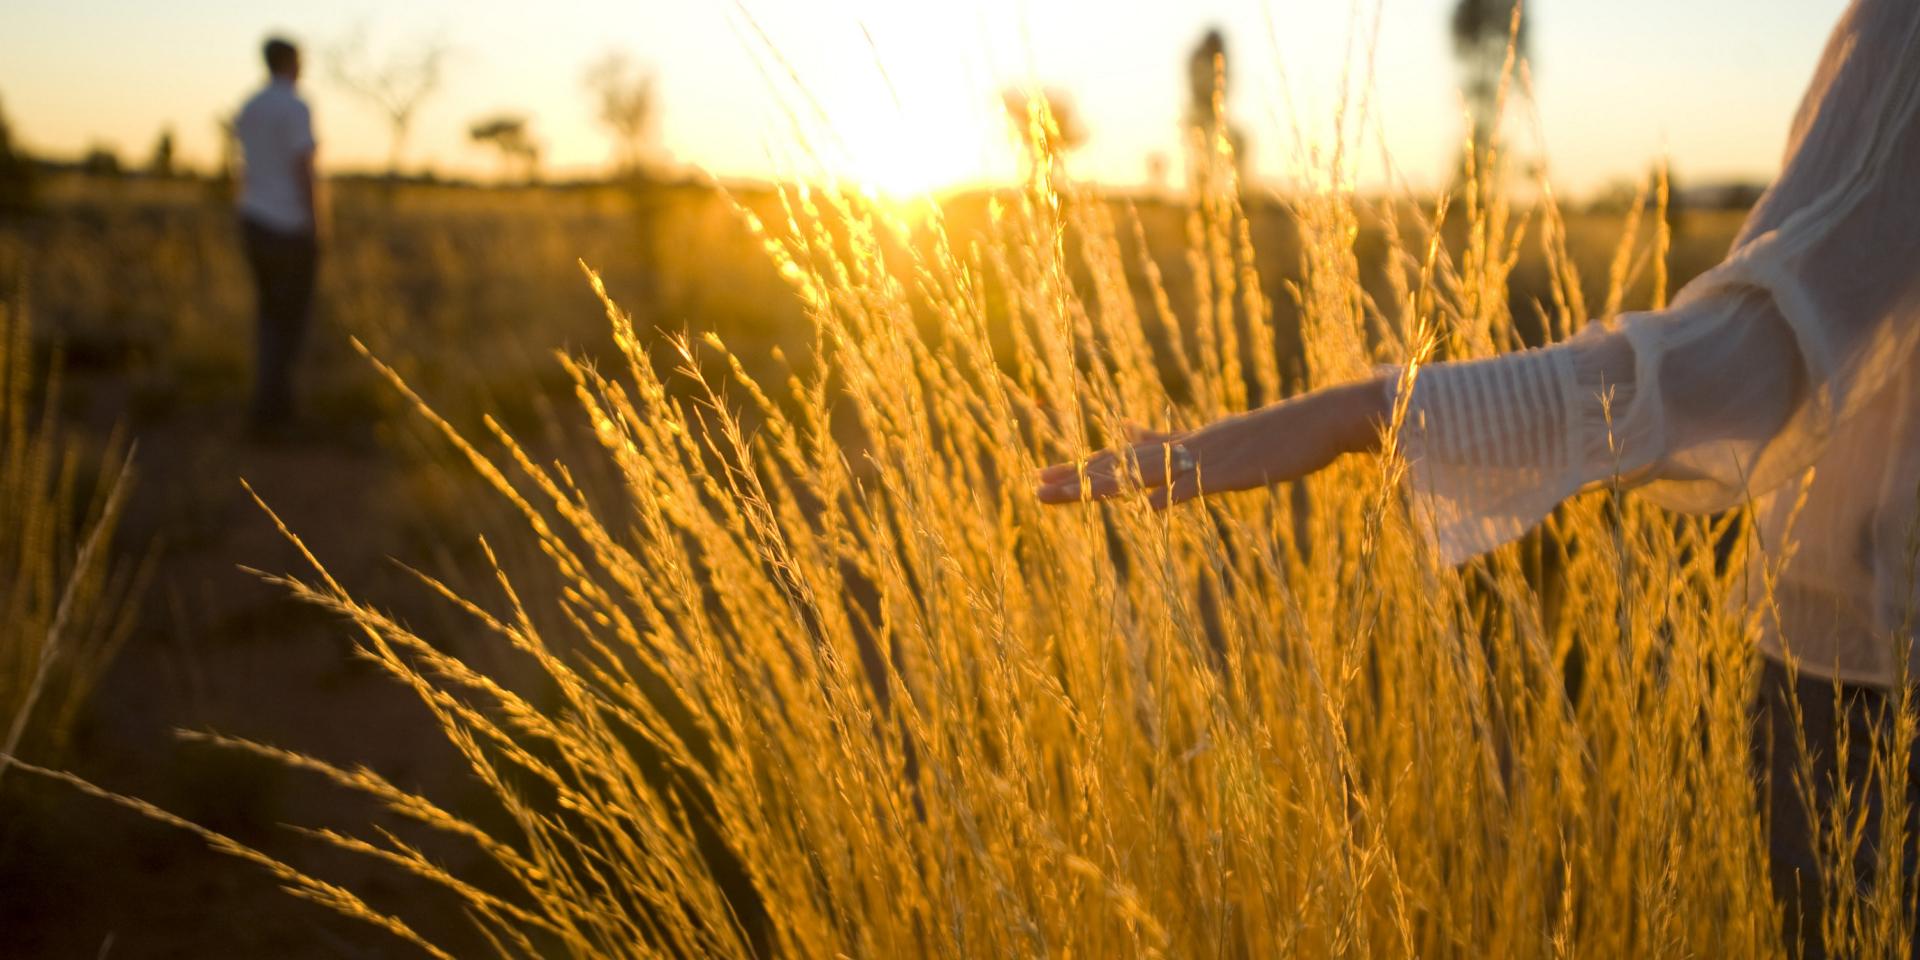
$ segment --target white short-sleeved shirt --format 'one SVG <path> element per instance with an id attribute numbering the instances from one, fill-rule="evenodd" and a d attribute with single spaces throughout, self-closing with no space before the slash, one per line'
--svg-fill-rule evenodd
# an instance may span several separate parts
<path id="1" fill-rule="evenodd" d="M 244 155 L 244 172 L 238 204 L 242 216 L 263 226 L 287 232 L 306 232 L 314 228 L 298 161 L 315 149 L 310 110 L 289 81 L 276 78 L 244 104 L 235 121 L 235 131 Z"/>

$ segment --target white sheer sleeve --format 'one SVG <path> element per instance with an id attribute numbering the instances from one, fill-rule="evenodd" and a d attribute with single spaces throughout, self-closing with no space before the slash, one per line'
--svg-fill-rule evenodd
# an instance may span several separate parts
<path id="1" fill-rule="evenodd" d="M 1727 260 L 1686 287 L 1669 310 L 1626 315 L 1612 330 L 1594 329 L 1561 345 L 1476 361 L 1433 365 L 1415 376 L 1401 439 L 1419 518 L 1448 560 L 1459 561 L 1517 537 L 1566 497 L 1587 486 L 1619 480 L 1678 510 L 1717 510 L 1797 475 L 1819 455 L 1832 428 L 1875 396 L 1895 373 L 1910 372 L 1915 334 L 1920 331 L 1920 2 L 1858 0 L 1837 26 L 1795 122 L 1782 175 L 1754 209 Z"/>
<path id="2" fill-rule="evenodd" d="M 1628 315 L 1617 330 L 1590 332 L 1562 345 L 1474 361 L 1434 365 L 1416 374 L 1401 439 L 1419 516 L 1448 562 L 1458 562 L 1518 537 L 1565 498 L 1593 484 L 1646 484 L 1670 506 L 1709 510 L 1735 496 L 1759 449 L 1785 450 L 1783 429 L 1805 392 L 1801 358 L 1789 325 L 1763 291 L 1731 287 L 1717 296 L 1699 297 L 1665 312 Z"/>

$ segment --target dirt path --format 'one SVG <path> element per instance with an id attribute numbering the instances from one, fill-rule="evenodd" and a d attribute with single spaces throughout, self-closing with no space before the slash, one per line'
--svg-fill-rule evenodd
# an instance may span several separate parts
<path id="1" fill-rule="evenodd" d="M 285 828 L 284 824 L 361 828 L 379 812 L 309 775 L 286 772 L 272 763 L 178 740 L 175 729 L 215 730 L 301 750 L 342 763 L 365 763 L 402 785 L 459 790 L 465 778 L 411 696 L 351 655 L 352 632 L 324 612 L 302 605 L 240 568 L 304 573 L 297 554 L 241 489 L 243 475 L 344 580 L 365 583 L 378 603 L 395 579 L 388 557 L 404 552 L 388 486 L 401 481 L 401 464 L 363 427 L 270 447 L 243 442 L 232 410 L 210 407 L 175 409 L 159 420 L 137 425 L 139 474 L 123 542 L 158 545 L 158 568 L 135 632 L 100 683 L 58 764 L 107 787 L 141 797 L 349 886 L 377 903 L 404 903 L 424 931 L 462 942 L 448 926 L 458 917 L 427 892 Z M 362 925 L 286 895 L 262 870 L 211 851 L 194 838 L 52 784 L 12 775 L 0 787 L 0 957 L 224 958 L 409 957 L 417 952 Z M 121 417 L 114 384 L 81 382 L 70 387 L 94 405 L 79 416 L 98 429 Z"/>

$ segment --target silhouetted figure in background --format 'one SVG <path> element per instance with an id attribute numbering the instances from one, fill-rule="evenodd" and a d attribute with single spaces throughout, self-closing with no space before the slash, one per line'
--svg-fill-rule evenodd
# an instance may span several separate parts
<path id="1" fill-rule="evenodd" d="M 1188 67 L 1189 102 L 1188 107 L 1188 121 L 1190 125 L 1202 127 L 1213 125 L 1218 118 L 1215 103 L 1216 93 L 1224 100 L 1225 88 L 1225 51 L 1224 36 L 1221 30 L 1215 28 L 1209 30 L 1190 53 Z"/>
<path id="2" fill-rule="evenodd" d="M 294 89 L 300 73 L 300 56 L 294 44 L 275 37 L 263 46 L 270 82 L 243 105 L 233 124 L 244 161 L 238 204 L 240 223 L 258 298 L 257 360 L 248 429 L 255 438 L 268 438 L 282 433 L 293 417 L 292 376 L 309 321 L 318 260 L 314 157 L 316 147 L 309 108 Z"/>
<path id="3" fill-rule="evenodd" d="M 1216 28 L 1208 31 L 1190 54 L 1188 65 L 1189 102 L 1185 119 L 1189 157 L 1189 181 L 1197 197 L 1209 196 L 1229 185 L 1225 178 L 1231 173 L 1235 189 L 1245 173 L 1247 142 L 1244 132 L 1227 119 L 1225 110 L 1228 64 L 1223 32 Z"/>
<path id="4" fill-rule="evenodd" d="M 1462 153 L 1463 163 L 1470 157 L 1475 171 L 1483 171 L 1498 152 L 1497 131 L 1503 86 L 1507 81 L 1507 58 L 1510 45 L 1516 59 L 1532 61 L 1530 35 L 1531 10 L 1522 16 L 1520 0 L 1458 0 L 1449 23 L 1449 33 L 1462 74 L 1462 93 L 1466 101 L 1470 150 Z"/>
<path id="5" fill-rule="evenodd" d="M 175 173 L 175 152 L 173 132 L 171 126 L 162 130 L 157 139 L 147 169 L 149 175 L 158 178 L 171 178 Z"/>

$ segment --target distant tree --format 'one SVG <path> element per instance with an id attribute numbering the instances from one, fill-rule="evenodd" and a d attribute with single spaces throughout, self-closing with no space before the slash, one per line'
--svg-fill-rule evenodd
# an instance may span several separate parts
<path id="1" fill-rule="evenodd" d="M 219 113 L 212 117 L 219 148 L 218 166 L 213 177 L 208 183 L 207 196 L 216 202 L 229 203 L 234 199 L 240 160 L 234 113 Z"/>
<path id="2" fill-rule="evenodd" d="M 236 179 L 240 160 L 240 151 L 236 126 L 236 115 L 229 113 L 223 113 L 214 115 L 213 120 L 220 145 L 220 154 L 218 178 L 224 181 L 230 182 Z"/>
<path id="3" fill-rule="evenodd" d="M 502 161 L 503 179 L 518 179 L 530 183 L 537 181 L 540 158 L 540 147 L 531 134 L 529 121 L 525 116 L 503 112 L 478 119 L 469 125 L 469 135 L 472 142 L 489 146 L 496 151 Z"/>
<path id="4" fill-rule="evenodd" d="M 117 152 L 110 146 L 103 144 L 95 144 L 82 156 L 81 169 L 89 175 L 105 177 L 118 177 L 123 174 L 124 169 Z"/>
<path id="5" fill-rule="evenodd" d="M 1767 189 L 1763 185 L 1751 183 L 1733 183 L 1725 186 L 1719 199 L 1720 209 L 1737 210 L 1748 210 L 1756 205 Z"/>
<path id="6" fill-rule="evenodd" d="M 1521 15 L 1521 0 L 1458 0 L 1451 17 L 1449 31 L 1454 53 L 1462 73 L 1462 88 L 1467 107 L 1469 127 L 1467 135 L 1473 145 L 1476 168 L 1482 164 L 1493 148 L 1503 71 L 1510 43 L 1517 58 L 1529 57 L 1529 20 Z"/>
<path id="7" fill-rule="evenodd" d="M 157 139 L 150 158 L 147 169 L 150 175 L 162 178 L 172 177 L 175 172 L 175 151 L 173 131 L 170 126 L 162 130 Z"/>
<path id="8" fill-rule="evenodd" d="M 15 145 L 11 128 L 3 110 L 0 110 L 0 215 L 24 213 L 32 207 L 34 187 L 33 169 L 29 160 Z"/>
<path id="9" fill-rule="evenodd" d="M 1723 188 L 1685 189 L 1669 164 L 1655 163 L 1641 179 L 1616 178 L 1595 191 L 1588 201 L 1587 210 L 1592 213 L 1621 216 L 1641 204 L 1643 216 L 1652 217 L 1660 206 L 1659 194 L 1663 180 L 1667 194 L 1666 211 L 1667 223 L 1676 236 L 1682 233 L 1687 225 L 1688 210 L 1699 208 L 1711 208 L 1720 205 Z"/>
<path id="10" fill-rule="evenodd" d="M 1010 122 L 1028 163 L 1038 163 L 1044 158 L 1052 172 L 1059 173 L 1057 165 L 1064 155 L 1084 145 L 1088 138 L 1088 133 L 1070 97 L 1063 92 L 1051 89 L 1036 91 L 1023 87 L 1013 87 L 1003 91 L 1002 98 Z"/>
<path id="11" fill-rule="evenodd" d="M 1664 178 L 1668 199 L 1668 223 L 1675 236 L 1683 235 L 1688 225 L 1688 210 L 1696 204 L 1689 191 L 1684 188 L 1684 181 L 1676 175 L 1670 161 L 1661 161 L 1649 173 L 1650 182 L 1657 186 Z"/>
<path id="12" fill-rule="evenodd" d="M 1644 185 L 1629 178 L 1614 178 L 1595 190 L 1590 196 L 1586 205 L 1587 213 L 1611 215 L 1621 215 L 1633 208 L 1636 202 L 1644 202 Z"/>
<path id="13" fill-rule="evenodd" d="M 651 142 L 658 117 L 658 105 L 654 76 L 635 63 L 623 51 L 611 50 L 591 64 L 583 74 L 583 84 L 593 95 L 598 119 L 608 131 L 614 141 L 614 166 L 619 176 L 638 176 L 649 160 Z"/>
<path id="14" fill-rule="evenodd" d="M 371 53 L 364 29 L 358 28 L 330 48 L 326 57 L 333 80 L 380 114 L 389 127 L 388 178 L 398 178 L 402 155 L 420 107 L 439 89 L 449 46 L 439 38 L 424 39 L 376 60 Z"/>

